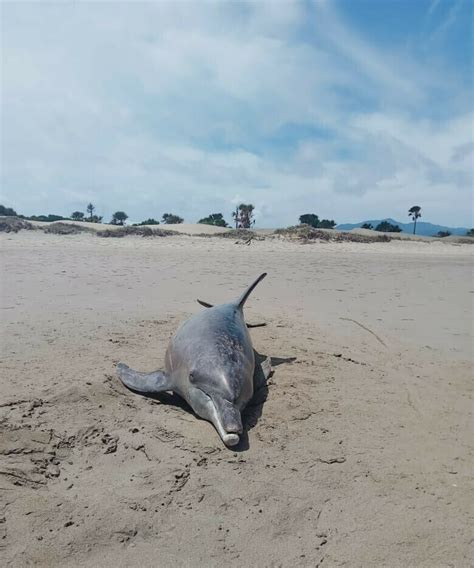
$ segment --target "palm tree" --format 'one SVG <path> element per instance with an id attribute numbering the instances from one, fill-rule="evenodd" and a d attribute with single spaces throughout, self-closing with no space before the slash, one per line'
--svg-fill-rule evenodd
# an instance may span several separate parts
<path id="1" fill-rule="evenodd" d="M 254 206 L 251 204 L 245 204 L 241 203 L 232 214 L 236 224 L 236 228 L 240 228 L 249 229 L 255 222 L 253 216 Z"/>
<path id="2" fill-rule="evenodd" d="M 408 210 L 408 215 L 412 217 L 412 219 L 414 222 L 414 227 L 413 234 L 416 234 L 416 229 L 417 219 L 421 217 L 421 207 L 419 206 L 413 206 Z"/>
<path id="3" fill-rule="evenodd" d="M 239 206 L 236 206 L 236 207 L 235 211 L 232 212 L 232 216 L 235 222 L 235 228 L 238 229 L 239 227 Z"/>
<path id="4" fill-rule="evenodd" d="M 89 214 L 89 220 L 92 221 L 93 219 L 93 213 L 95 209 L 95 206 L 91 203 L 89 203 L 86 209 Z"/>

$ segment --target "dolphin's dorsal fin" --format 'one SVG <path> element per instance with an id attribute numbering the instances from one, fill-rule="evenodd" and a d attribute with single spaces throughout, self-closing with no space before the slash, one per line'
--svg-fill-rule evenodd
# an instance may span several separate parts
<path id="1" fill-rule="evenodd" d="M 266 277 L 267 273 L 262 273 L 247 289 L 236 302 L 238 308 L 242 309 L 247 299 L 253 290 L 261 280 L 262 280 Z"/>

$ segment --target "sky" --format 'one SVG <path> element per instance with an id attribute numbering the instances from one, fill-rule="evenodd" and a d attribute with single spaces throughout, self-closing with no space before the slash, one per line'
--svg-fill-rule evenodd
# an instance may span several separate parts
<path id="1" fill-rule="evenodd" d="M 342 223 L 389 217 L 408 222 L 408 209 L 414 205 L 422 206 L 422 220 L 452 226 L 473 226 L 473 3 L 469 0 L 332 0 L 252 2 L 122 2 L 113 1 L 1 2 L 1 203 L 26 215 L 55 213 L 67 216 L 92 202 L 107 222 L 115 210 L 124 210 L 133 223 L 168 212 L 181 215 L 189 223 L 219 211 L 230 223 L 232 210 L 241 202 L 254 204 L 258 228 L 295 225 L 300 214 L 311 213 Z"/>

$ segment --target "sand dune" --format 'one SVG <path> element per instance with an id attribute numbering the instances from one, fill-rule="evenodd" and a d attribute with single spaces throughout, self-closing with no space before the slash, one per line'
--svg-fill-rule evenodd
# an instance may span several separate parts
<path id="1" fill-rule="evenodd" d="M 350 231 L 340 231 L 333 229 L 318 229 L 318 231 L 332 235 L 346 233 L 374 238 L 378 236 L 386 236 L 394 240 L 399 240 L 425 242 L 443 241 L 449 243 L 474 244 L 474 238 L 454 236 L 441 238 L 435 237 L 429 237 L 404 233 L 386 233 L 378 231 L 359 228 L 355 228 Z M 167 230 L 182 234 L 195 235 L 214 235 L 232 231 L 231 227 L 226 228 L 209 225 L 194 223 L 184 223 L 180 224 L 172 224 L 146 225 L 141 227 L 148 227 L 152 229 L 160 229 Z M 83 228 L 89 229 L 93 231 L 118 230 L 122 226 L 115 225 L 80 222 L 69 220 L 63 220 L 65 221 L 53 222 L 28 221 L 34 226 L 42 229 L 61 223 L 73 225 Z M 252 233 L 265 237 L 271 237 L 278 229 L 270 228 L 258 228 L 252 229 Z"/>
<path id="2" fill-rule="evenodd" d="M 153 229 L 163 229 L 173 231 L 178 233 L 195 234 L 213 234 L 225 232 L 230 230 L 229 228 L 217 227 L 216 226 L 201 224 L 184 223 L 180 224 L 170 224 L 148 225 L 144 225 L 144 227 L 149 227 Z M 121 228 L 121 226 L 108 224 L 84 222 L 78 222 L 70 220 L 64 220 L 64 221 L 49 223 L 50 222 L 30 221 L 35 227 L 43 228 L 58 223 L 62 223 L 74 225 L 97 231 L 108 229 L 109 230 L 116 230 Z"/>
<path id="3" fill-rule="evenodd" d="M 472 420 L 472 247 L 441 242 L 333 243 L 300 244 L 272 238 L 241 247 L 231 239 L 209 239 L 183 235 L 162 239 L 96 239 L 87 234 L 63 236 L 23 230 L 16 234 L 0 234 L 2 262 L 2 378 L 0 467 L 2 554 L 6 566 L 352 566 L 469 566 L 469 533 Z M 256 400 L 245 415 L 247 434 L 237 451 L 225 449 L 211 425 L 193 416 L 175 396 L 165 395 L 156 400 L 129 393 L 115 377 L 115 364 L 120 360 L 145 371 L 161 367 L 167 342 L 181 321 L 200 309 L 196 297 L 215 303 L 234 298 L 263 269 L 270 274 L 248 301 L 246 320 L 269 324 L 251 331 L 256 350 L 273 358 L 274 368 L 265 403 Z"/>

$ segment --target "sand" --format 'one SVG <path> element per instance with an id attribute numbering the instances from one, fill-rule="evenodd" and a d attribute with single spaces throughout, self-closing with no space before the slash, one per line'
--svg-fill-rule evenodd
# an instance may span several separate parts
<path id="1" fill-rule="evenodd" d="M 1 259 L 2 364 L 0 477 L 2 565 L 10 566 L 252 566 L 273 567 L 314 566 L 461 567 L 471 565 L 470 532 L 472 450 L 472 247 L 439 242 L 341 243 L 301 244 L 269 239 L 242 246 L 229 239 L 192 237 L 100 239 L 90 234 L 63 236 L 23 230 L 16 234 L 0 234 Z M 250 323 L 267 322 L 267 326 L 251 330 L 255 348 L 275 362 L 265 404 L 251 405 L 245 419 L 248 431 L 237 451 L 224 448 L 211 424 L 196 418 L 172 394 L 155 401 L 126 391 L 115 376 L 114 367 L 119 360 L 144 371 L 161 367 L 167 341 L 182 320 L 201 309 L 195 298 L 217 303 L 234 298 L 264 269 L 268 274 L 247 303 L 246 316 Z"/>

